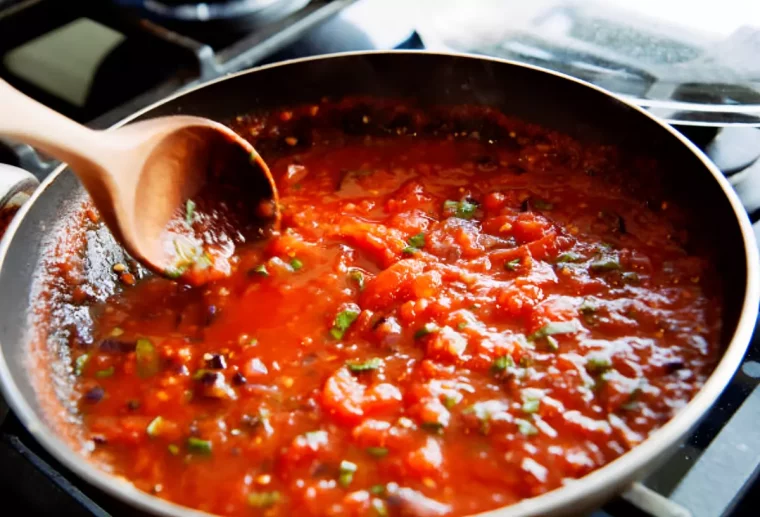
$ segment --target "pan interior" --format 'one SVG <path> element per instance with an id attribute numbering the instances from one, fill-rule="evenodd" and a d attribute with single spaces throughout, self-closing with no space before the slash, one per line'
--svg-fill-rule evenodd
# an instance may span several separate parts
<path id="1" fill-rule="evenodd" d="M 334 100 L 360 95 L 376 99 L 388 99 L 425 109 L 437 106 L 475 105 L 491 107 L 498 111 L 570 134 L 580 140 L 616 145 L 633 154 L 650 156 L 660 163 L 658 178 L 649 178 L 643 170 L 639 180 L 644 191 L 649 181 L 661 181 L 663 190 L 690 210 L 689 229 L 703 236 L 696 245 L 714 255 L 715 275 L 721 278 L 723 306 L 722 346 L 729 346 L 741 314 L 748 279 L 745 246 L 734 209 L 703 160 L 675 138 L 670 132 L 633 109 L 599 92 L 563 78 L 532 69 L 464 57 L 406 54 L 365 56 L 345 56 L 275 67 L 217 82 L 171 100 L 141 115 L 140 118 L 179 113 L 205 116 L 235 125 L 236 117 L 250 113 L 260 113 L 284 106 L 321 103 L 324 96 Z M 112 264 L 130 260 L 103 227 L 88 224 L 86 196 L 72 174 L 66 170 L 45 187 L 9 239 L 0 276 L 0 292 L 13 294 L 0 297 L 0 341 L 13 389 L 5 388 L 15 408 L 21 399 L 31 408 L 31 414 L 86 452 L 87 443 L 79 434 L 72 390 L 73 382 L 68 344 L 72 334 L 85 346 L 93 340 L 89 330 L 93 321 L 89 306 L 52 275 L 64 269 L 84 288 L 87 301 L 103 301 L 121 288 L 111 269 Z M 373 113 L 373 119 L 383 123 L 357 129 L 357 119 L 370 103 L 358 110 L 353 104 L 325 123 L 344 131 L 396 131 L 400 122 L 382 115 L 384 107 Z M 289 151 L 280 140 L 249 136 L 266 161 Z M 450 120 L 455 129 L 498 134 L 498 129 L 489 126 L 486 120 Z M 310 125 L 303 122 L 293 129 L 307 142 Z"/>

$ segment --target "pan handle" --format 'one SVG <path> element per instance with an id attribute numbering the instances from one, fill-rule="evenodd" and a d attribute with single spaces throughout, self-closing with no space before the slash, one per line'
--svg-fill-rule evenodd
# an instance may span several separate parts
<path id="1" fill-rule="evenodd" d="M 634 506 L 645 515 L 656 517 L 692 517 L 691 511 L 651 489 L 639 482 L 634 482 L 620 497 L 629 504 Z"/>
<path id="2" fill-rule="evenodd" d="M 28 172 L 20 168 L 0 163 L 0 239 L 4 233 L 8 224 L 18 210 L 29 198 L 39 184 L 37 178 Z"/>

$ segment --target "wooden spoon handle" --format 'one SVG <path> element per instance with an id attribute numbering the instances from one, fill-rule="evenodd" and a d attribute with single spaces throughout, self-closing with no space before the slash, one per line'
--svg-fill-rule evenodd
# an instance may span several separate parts
<path id="1" fill-rule="evenodd" d="M 0 135 L 32 145 L 43 152 L 71 165 L 76 170 L 81 168 L 76 166 L 84 161 L 98 164 L 105 151 L 105 142 L 99 131 L 94 131 L 54 111 L 20 92 L 4 81 L 0 79 Z"/>

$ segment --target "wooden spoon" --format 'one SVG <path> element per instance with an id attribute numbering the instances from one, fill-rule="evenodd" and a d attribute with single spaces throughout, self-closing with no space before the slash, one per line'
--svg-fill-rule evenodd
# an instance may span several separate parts
<path id="1" fill-rule="evenodd" d="M 277 191 L 269 169 L 250 143 L 222 124 L 194 116 L 169 116 L 133 123 L 113 131 L 98 131 L 87 128 L 38 103 L 0 80 L 0 135 L 29 144 L 69 165 L 86 189 L 105 223 L 130 255 L 154 272 L 173 278 L 182 277 L 187 283 L 199 284 L 224 274 L 229 268 L 230 248 L 263 234 L 268 229 L 278 227 L 280 216 Z M 183 274 L 189 269 L 187 262 L 202 256 L 211 273 Z M 171 239 L 179 234 L 186 238 L 181 246 Z"/>

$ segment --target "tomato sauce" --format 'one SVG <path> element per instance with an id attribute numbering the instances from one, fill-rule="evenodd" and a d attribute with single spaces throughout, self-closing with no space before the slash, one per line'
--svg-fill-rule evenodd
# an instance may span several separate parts
<path id="1" fill-rule="evenodd" d="M 478 135 L 317 136 L 269 161 L 281 195 L 282 231 L 267 240 L 241 247 L 231 262 L 231 276 L 196 289 L 149 275 L 95 307 L 94 346 L 74 357 L 82 418 L 100 460 L 144 490 L 180 504 L 224 515 L 462 515 L 500 507 L 555 489 L 602 466 L 635 447 L 690 400 L 714 367 L 719 352 L 720 304 L 706 258 L 687 252 L 678 207 L 664 199 L 655 208 L 626 189 L 625 179 L 631 168 L 610 147 L 583 145 L 559 134 L 535 131 L 530 135 L 510 134 L 511 143 L 497 145 Z"/>

